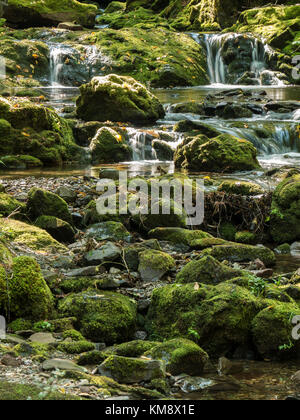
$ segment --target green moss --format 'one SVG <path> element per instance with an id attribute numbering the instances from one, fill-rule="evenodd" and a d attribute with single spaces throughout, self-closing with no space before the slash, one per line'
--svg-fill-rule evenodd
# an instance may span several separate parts
<path id="1" fill-rule="evenodd" d="M 240 231 L 242 232 L 237 232 L 235 236 L 235 241 L 239 243 L 246 244 L 255 244 L 257 241 L 257 237 L 255 233 L 247 231 Z"/>
<path id="2" fill-rule="evenodd" d="M 223 245 L 215 246 L 202 252 L 202 255 L 210 255 L 219 261 L 228 260 L 232 262 L 244 262 L 253 261 L 258 258 L 265 263 L 266 267 L 273 266 L 276 262 L 275 253 L 269 249 L 265 247 L 260 246 L 256 246 L 237 244 L 230 244 L 228 245 Z"/>
<path id="3" fill-rule="evenodd" d="M 237 230 L 235 226 L 231 223 L 229 222 L 225 222 L 220 225 L 220 229 L 219 229 L 221 237 L 228 241 L 233 241 L 235 240 L 235 236 L 237 232 Z"/>
<path id="4" fill-rule="evenodd" d="M 155 238 L 162 241 L 166 241 L 171 242 L 177 244 L 182 244 L 190 246 L 192 242 L 208 238 L 212 238 L 211 234 L 198 230 L 191 230 L 179 228 L 173 227 L 175 228 L 157 228 L 152 230 L 147 234 L 151 238 Z"/>
<path id="5" fill-rule="evenodd" d="M 67 248 L 56 241 L 46 232 L 34 226 L 29 225 L 25 223 L 11 219 L 0 219 L 0 227 L 2 235 L 5 240 L 14 242 L 18 244 L 24 245 L 33 250 L 37 252 L 62 253 L 66 252 Z"/>
<path id="6" fill-rule="evenodd" d="M 225 193 L 243 195 L 248 196 L 252 196 L 259 195 L 264 193 L 264 190 L 257 184 L 251 182 L 241 181 L 228 180 L 223 182 L 221 182 L 223 183 L 219 186 L 218 191 L 227 192 Z"/>
<path id="7" fill-rule="evenodd" d="M 208 77 L 206 71 L 207 66 L 204 48 L 196 43 L 192 38 L 185 34 L 175 33 L 160 27 L 154 29 L 153 24 L 149 27 L 142 28 L 136 27 L 119 30 L 107 29 L 84 36 L 84 42 L 96 44 L 103 54 L 111 58 L 112 62 L 111 68 L 114 73 L 119 74 L 129 75 L 143 83 L 150 83 L 152 87 L 196 86 L 208 84 Z"/>
<path id="8" fill-rule="evenodd" d="M 199 284 L 200 288 L 195 288 L 194 284 L 182 285 L 170 285 L 154 290 L 147 320 L 147 327 L 151 337 L 158 337 L 162 339 L 179 338 L 189 338 L 201 344 L 202 348 L 213 358 L 235 350 L 239 346 L 249 344 L 251 337 L 251 323 L 254 318 L 266 305 L 262 300 L 255 297 L 245 288 L 229 283 L 222 283 L 215 287 L 208 286 Z"/>
<path id="9" fill-rule="evenodd" d="M 53 216 L 58 218 L 72 225 L 72 217 L 69 210 L 66 202 L 61 198 L 55 194 L 41 189 L 36 188 L 32 188 L 29 192 L 28 196 L 27 209 L 28 213 L 32 220 L 34 220 L 40 216 Z"/>
<path id="10" fill-rule="evenodd" d="M 177 274 L 176 281 L 179 283 L 193 283 L 197 282 L 205 284 L 217 284 L 226 280 L 242 275 L 242 270 L 235 270 L 221 263 L 210 256 L 207 256 L 197 260 L 192 261 L 185 265 L 181 271 Z"/>
<path id="11" fill-rule="evenodd" d="M 23 319 L 24 318 L 20 318 L 15 320 L 8 325 L 8 329 L 14 333 L 24 330 L 30 330 L 32 327 L 32 321 Z"/>
<path id="12" fill-rule="evenodd" d="M 200 135 L 192 139 L 188 142 L 183 142 L 176 150 L 174 159 L 176 168 L 182 168 L 194 171 L 211 172 L 232 172 L 242 170 L 251 170 L 260 168 L 257 159 L 257 152 L 254 146 L 248 141 L 239 139 L 228 134 L 224 134 L 217 137 L 210 139 L 204 135 Z"/>
<path id="13" fill-rule="evenodd" d="M 11 266 L 12 262 L 12 255 L 11 253 L 6 246 L 1 240 L 0 242 L 0 265 L 9 266 L 7 267 Z"/>
<path id="14" fill-rule="evenodd" d="M 80 354 L 77 359 L 77 363 L 79 366 L 98 365 L 102 363 L 107 358 L 107 354 L 104 353 L 96 350 L 95 350 Z"/>
<path id="15" fill-rule="evenodd" d="M 96 135 L 92 140 L 90 145 L 90 149 L 92 154 L 92 159 L 94 163 L 112 163 L 124 161 L 130 161 L 132 158 L 132 151 L 130 147 L 125 143 L 125 138 L 122 138 L 117 132 L 110 128 L 103 127 L 98 131 Z"/>
<path id="16" fill-rule="evenodd" d="M 140 253 L 139 258 L 139 271 L 141 272 L 145 270 L 150 269 L 156 271 L 168 272 L 175 267 L 175 261 L 171 256 L 164 252 L 150 249 L 144 251 Z"/>
<path id="17" fill-rule="evenodd" d="M 174 339 L 158 345 L 145 353 L 145 356 L 154 359 L 160 359 L 166 362 L 166 370 L 173 375 L 178 375 L 182 373 L 194 376 L 201 375 L 203 372 L 204 366 L 208 359 L 208 355 L 198 345 L 191 341 L 186 339 Z"/>
<path id="18" fill-rule="evenodd" d="M 83 336 L 79 331 L 72 329 L 71 330 L 67 330 L 63 332 L 62 336 L 64 339 L 69 338 L 71 338 L 74 342 L 83 341 L 84 341 L 84 337 Z"/>
<path id="19" fill-rule="evenodd" d="M 6 381 L 0 380 L 0 400 L 6 401 L 35 400 L 82 400 L 82 398 L 76 396 L 53 391 L 45 392 L 43 389 L 31 384 L 30 385 L 20 384 L 14 382 L 10 383 Z"/>
<path id="20" fill-rule="evenodd" d="M 3 216 L 8 216 L 12 214 L 13 212 L 17 211 L 24 214 L 25 208 L 24 204 L 15 199 L 9 195 L 4 193 L 0 193 L 0 214 Z"/>
<path id="21" fill-rule="evenodd" d="M 278 185 L 273 195 L 271 213 L 271 233 L 273 238 L 276 243 L 292 242 L 300 239 L 300 175 L 294 175 L 287 178 Z"/>
<path id="22" fill-rule="evenodd" d="M 39 216 L 35 222 L 35 226 L 45 230 L 55 239 L 60 242 L 66 243 L 75 241 L 74 240 L 75 235 L 75 231 L 69 223 L 54 216 Z"/>
<path id="23" fill-rule="evenodd" d="M 159 344 L 158 342 L 149 341 L 135 340 L 136 341 L 126 342 L 104 351 L 110 354 L 114 354 L 119 356 L 130 357 L 139 357 Z"/>
<path id="24" fill-rule="evenodd" d="M 27 257 L 18 257 L 13 260 L 12 272 L 12 276 L 8 278 L 4 283 L 2 278 L 0 289 L 3 292 L 7 291 L 7 280 L 8 282 L 8 290 L 6 299 L 1 299 L 1 305 L 2 309 L 9 310 L 11 315 L 17 318 L 23 317 L 35 320 L 43 319 L 47 319 L 53 309 L 53 297 L 41 274 L 41 270 L 38 264 L 33 258 Z"/>
<path id="25" fill-rule="evenodd" d="M 53 24 L 61 22 L 70 21 L 70 22 L 75 21 L 78 23 L 91 28 L 93 26 L 97 12 L 97 6 L 90 4 L 83 4 L 76 0 L 62 0 L 58 2 L 55 0 L 47 0 L 47 2 L 39 0 L 32 1 L 30 0 L 22 0 L 21 5 L 19 0 L 8 0 L 8 3 L 11 8 L 11 12 L 8 21 L 14 23 L 26 22 L 28 18 L 28 25 L 34 16 L 36 20 L 40 20 L 45 23 Z"/>
<path id="26" fill-rule="evenodd" d="M 150 364 L 149 360 L 125 357 L 112 355 L 107 358 L 101 365 L 99 369 L 105 376 L 110 376 L 114 379 L 121 383 L 138 383 L 142 381 L 149 381 L 153 379 L 165 377 L 164 367 L 163 363 L 154 362 L 155 366 L 154 368 L 149 366 Z"/>
<path id="27" fill-rule="evenodd" d="M 1 156 L 1 161 L 3 164 L 2 170 L 10 169 L 25 169 L 38 167 L 42 167 L 43 163 L 38 159 L 31 156 L 23 155 L 18 155 L 16 156 Z"/>
<path id="28" fill-rule="evenodd" d="M 77 341 L 73 343 L 63 343 L 58 346 L 58 351 L 64 352 L 68 354 L 79 354 L 94 350 L 96 346 L 92 343 L 84 340 L 82 341 Z"/>
<path id="29" fill-rule="evenodd" d="M 118 342 L 127 341 L 133 336 L 135 330 L 136 320 L 136 303 L 124 295 L 103 291 L 93 291 L 83 292 L 79 294 L 72 294 L 64 299 L 59 304 L 59 310 L 62 315 L 69 316 L 73 316 L 77 318 L 77 322 L 75 325 L 82 333 L 85 337 L 95 342 L 104 342 L 107 344 L 114 344 Z"/>
<path id="30" fill-rule="evenodd" d="M 261 356 L 265 358 L 276 358 L 296 356 L 299 349 L 298 343 L 292 340 L 292 330 L 293 326 L 291 322 L 292 318 L 299 313 L 298 305 L 285 303 L 277 303 L 270 301 L 271 302 L 270 306 L 260 312 L 254 319 L 252 324 L 253 340 Z"/>

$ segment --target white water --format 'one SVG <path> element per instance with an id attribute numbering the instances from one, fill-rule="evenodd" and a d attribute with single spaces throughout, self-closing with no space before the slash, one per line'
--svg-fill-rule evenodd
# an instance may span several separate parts
<path id="1" fill-rule="evenodd" d="M 207 54 L 207 60 L 208 72 L 211 85 L 228 85 L 227 79 L 228 75 L 227 67 L 222 57 L 222 49 L 225 42 L 237 39 L 240 35 L 235 33 L 217 34 L 203 34 L 192 33 L 191 36 L 196 42 L 205 46 Z M 284 86 L 283 82 L 279 80 L 277 76 L 272 71 L 267 68 L 266 58 L 273 54 L 272 50 L 265 42 L 253 37 L 249 37 L 248 39 L 251 45 L 252 53 L 252 60 L 251 65 L 248 71 L 254 73 L 258 85 L 262 85 L 262 75 L 269 80 L 269 85 Z"/>
<path id="2" fill-rule="evenodd" d="M 61 44 L 54 44 L 50 46 L 50 80 L 51 86 L 59 86 L 57 87 L 63 86 L 63 71 L 64 67 L 67 63 L 68 55 L 72 55 L 76 51 L 72 48 L 68 46 Z"/>

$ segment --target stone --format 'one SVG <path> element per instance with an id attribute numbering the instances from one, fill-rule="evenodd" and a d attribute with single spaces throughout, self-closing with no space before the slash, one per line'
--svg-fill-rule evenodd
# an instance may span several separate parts
<path id="1" fill-rule="evenodd" d="M 138 270 L 140 274 L 143 281 L 145 282 L 158 281 L 167 273 L 171 270 L 175 268 L 175 262 L 173 258 L 169 255 L 161 251 L 153 250 L 145 250 L 139 254 L 139 265 Z"/>
<path id="2" fill-rule="evenodd" d="M 99 265 L 103 263 L 104 262 L 111 262 L 116 260 L 121 257 L 122 251 L 121 253 L 121 248 L 117 246 L 113 243 L 111 242 L 107 242 L 106 244 L 102 246 L 95 250 L 90 251 L 86 253 L 84 257 L 87 263 L 88 264 Z"/>
<path id="3" fill-rule="evenodd" d="M 128 76 L 120 76 L 112 74 L 104 77 L 96 77 L 88 84 L 81 86 L 80 91 L 81 94 L 77 100 L 77 116 L 86 121 L 101 121 L 128 122 L 140 124 L 152 123 L 164 117 L 165 113 L 163 107 L 155 96 L 147 90 L 145 86 Z"/>
<path id="4" fill-rule="evenodd" d="M 44 345 L 52 344 L 56 342 L 56 340 L 51 333 L 37 333 L 30 336 L 29 341 L 33 343 L 46 344 Z"/>
<path id="5" fill-rule="evenodd" d="M 127 230 L 122 223 L 114 222 L 105 222 L 96 224 L 90 226 L 86 232 L 86 236 L 93 238 L 97 241 L 102 241 L 107 240 L 116 242 L 121 241 L 131 242 L 132 236 Z"/>
<path id="6" fill-rule="evenodd" d="M 35 223 L 36 226 L 47 231 L 53 238 L 60 242 L 65 243 L 72 243 L 75 238 L 75 231 L 71 225 L 67 222 L 60 219 L 54 216 L 39 216 Z"/>
<path id="7" fill-rule="evenodd" d="M 78 372 L 82 372 L 82 373 L 86 372 L 86 369 L 77 365 L 71 361 L 70 360 L 58 359 L 50 359 L 45 361 L 42 365 L 42 369 L 45 371 L 60 370 Z"/>
<path id="8" fill-rule="evenodd" d="M 99 366 L 98 371 L 99 375 L 110 377 L 119 382 L 122 383 L 130 384 L 142 382 L 148 382 L 154 379 L 165 377 L 165 369 L 164 362 L 156 360 L 139 359 L 119 356 L 110 356 Z"/>

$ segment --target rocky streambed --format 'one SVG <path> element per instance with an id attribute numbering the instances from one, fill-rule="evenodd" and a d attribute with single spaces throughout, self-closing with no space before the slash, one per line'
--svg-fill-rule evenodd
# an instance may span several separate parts
<path id="1" fill-rule="evenodd" d="M 97 13 L 95 6 L 77 5 L 70 16 L 77 22 L 61 22 L 65 9 L 59 13 L 27 5 L 21 21 L 16 20 L 21 7 L 11 2 L 4 13 L 9 25 L 0 29 L 0 54 L 6 58 L 6 78 L 0 82 L 0 314 L 6 317 L 7 333 L 0 341 L 0 398 L 7 399 L 259 399 L 299 399 L 299 342 L 292 333 L 299 310 L 300 217 L 299 212 L 299 87 L 293 85 L 291 58 L 296 50 L 298 5 L 267 7 L 264 24 L 268 29 L 267 36 L 262 30 L 260 9 L 244 13 L 231 29 L 232 15 L 222 19 L 205 3 L 191 12 L 189 4 L 181 11 L 143 4 L 136 11 L 134 2 L 112 2 L 104 14 L 99 12 L 97 27 L 90 29 Z M 174 179 L 180 186 L 200 179 L 204 186 L 204 222 L 191 228 L 187 214 L 175 211 L 182 201 L 171 195 L 169 214 L 155 214 L 143 209 L 155 205 L 162 209 L 166 196 L 161 194 L 155 199 L 138 195 L 141 178 L 149 193 L 154 182 L 166 185 Z M 98 183 L 109 178 L 116 188 L 114 194 L 118 204 L 123 194 L 119 174 L 126 173 L 129 200 L 144 202 L 136 214 L 124 213 L 122 206 L 113 214 L 98 213 L 97 202 L 103 195 Z M 196 205 L 198 189 L 194 184 L 191 196 Z M 202 20 L 202 10 L 209 10 L 209 22 Z M 46 27 L 36 27 L 37 16 Z M 279 25 L 285 36 L 277 34 Z"/>

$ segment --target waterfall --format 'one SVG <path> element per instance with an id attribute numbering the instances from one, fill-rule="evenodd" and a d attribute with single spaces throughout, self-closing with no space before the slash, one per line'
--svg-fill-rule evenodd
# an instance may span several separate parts
<path id="1" fill-rule="evenodd" d="M 78 54 L 76 50 L 68 46 L 61 44 L 49 44 L 50 50 L 50 82 L 52 86 L 63 86 L 65 83 L 64 77 L 65 75 L 65 67 L 69 59 L 69 57 L 77 53 Z"/>
<path id="2" fill-rule="evenodd" d="M 191 33 L 192 38 L 206 49 L 208 73 L 211 84 L 234 84 L 261 85 L 265 84 L 272 85 L 284 85 L 273 72 L 267 69 L 267 60 L 273 53 L 271 48 L 263 41 L 252 36 L 233 33 L 217 34 L 201 34 Z M 230 69 L 229 68 L 233 62 L 236 64 Z"/>
<path id="3" fill-rule="evenodd" d="M 144 131 L 139 131 L 132 128 L 128 128 L 127 130 L 129 137 L 129 144 L 133 151 L 133 161 L 157 160 L 155 149 L 153 149 L 152 144 L 153 137 Z"/>

